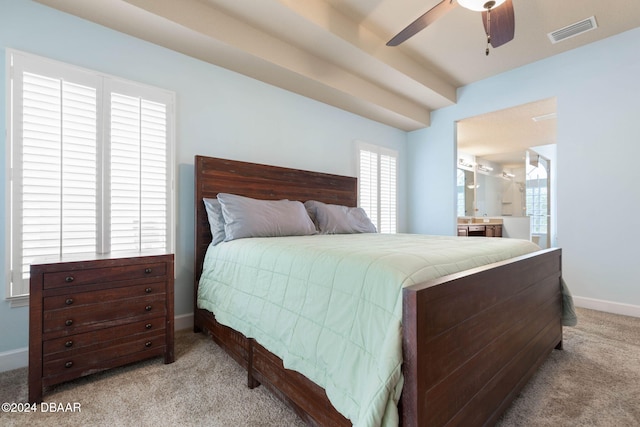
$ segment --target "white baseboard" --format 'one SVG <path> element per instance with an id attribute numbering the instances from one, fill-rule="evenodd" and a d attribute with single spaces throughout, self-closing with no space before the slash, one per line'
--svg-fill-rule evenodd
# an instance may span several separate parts
<path id="1" fill-rule="evenodd" d="M 8 371 L 29 366 L 28 365 L 28 347 L 26 347 L 0 353 L 0 372 Z M 174 321 L 174 327 L 175 331 L 193 328 L 193 313 L 175 316 Z"/>
<path id="2" fill-rule="evenodd" d="M 640 317 L 640 306 L 603 300 L 594 299 L 590 298 L 573 296 L 575 306 L 609 313 L 622 315 L 636 317 Z"/>
<path id="3" fill-rule="evenodd" d="M 28 366 L 28 347 L 25 347 L 0 353 L 0 372 L 3 372 L 16 369 L 21 368 Z"/>
<path id="4" fill-rule="evenodd" d="M 174 321 L 174 330 L 177 331 L 187 329 L 192 329 L 194 322 L 194 317 L 193 313 L 186 314 L 175 316 Z"/>

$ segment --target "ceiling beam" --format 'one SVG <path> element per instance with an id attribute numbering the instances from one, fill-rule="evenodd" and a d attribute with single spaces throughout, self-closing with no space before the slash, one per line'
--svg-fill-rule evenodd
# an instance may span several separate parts
<path id="1" fill-rule="evenodd" d="M 320 58 L 229 15 L 204 2 L 193 0 L 182 0 L 178 2 L 171 0 L 125 0 L 128 2 L 175 23 L 243 52 L 255 61 L 269 63 L 284 72 L 280 75 L 272 73 L 263 77 L 271 83 L 297 92 L 318 93 L 313 88 L 323 87 L 333 93 L 341 93 L 345 96 L 354 98 L 405 117 L 426 127 L 429 123 L 429 110 L 423 106 L 392 91 L 378 86 L 370 81 Z M 303 86 L 287 87 L 292 74 L 307 79 L 311 87 L 307 90 Z M 254 73 L 256 71 L 236 69 L 242 73 Z"/>
<path id="2" fill-rule="evenodd" d="M 348 50 L 351 61 L 368 60 L 362 56 L 367 55 L 370 63 L 376 60 L 377 64 L 371 64 L 369 77 L 375 79 L 376 83 L 402 93 L 406 96 L 417 99 L 423 104 L 433 110 L 452 105 L 456 102 L 456 86 L 443 78 L 435 71 L 426 69 L 424 64 L 420 64 L 411 58 L 398 48 L 386 46 L 386 39 L 342 14 L 325 1 L 321 0 L 276 0 L 326 32 L 334 35 L 354 47 Z"/>
<path id="3" fill-rule="evenodd" d="M 223 67 L 379 122 L 408 131 L 429 126 L 431 108 L 355 73 L 321 58 L 213 7 L 210 3 L 196 0 L 182 0 L 178 2 L 171 0 L 93 0 L 89 2 L 81 0 L 37 0 L 42 3 L 108 27 Z"/>

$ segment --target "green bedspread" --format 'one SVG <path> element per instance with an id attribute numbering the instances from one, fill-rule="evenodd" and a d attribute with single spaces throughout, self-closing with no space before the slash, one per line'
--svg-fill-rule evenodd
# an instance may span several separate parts
<path id="1" fill-rule="evenodd" d="M 397 404 L 403 384 L 401 336 L 402 304 L 402 288 L 434 278 L 518 256 L 540 249 L 533 243 L 521 240 L 493 238 L 466 238 L 397 234 L 359 234 L 240 239 L 209 247 L 198 292 L 198 306 L 214 313 L 217 321 L 255 339 L 283 360 L 285 367 L 299 372 L 324 388 L 333 406 L 357 426 L 398 425 Z"/>

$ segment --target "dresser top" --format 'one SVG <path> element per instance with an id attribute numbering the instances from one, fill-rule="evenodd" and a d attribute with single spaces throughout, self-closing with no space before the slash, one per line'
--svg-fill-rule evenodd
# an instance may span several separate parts
<path id="1" fill-rule="evenodd" d="M 50 256 L 35 258 L 32 264 L 44 265 L 45 264 L 52 264 L 95 261 L 102 260 L 108 261 L 109 260 L 138 259 L 146 257 L 153 257 L 173 254 L 158 250 L 159 251 L 125 251 L 101 254 L 95 253 L 90 253 L 72 254 L 60 256 Z"/>

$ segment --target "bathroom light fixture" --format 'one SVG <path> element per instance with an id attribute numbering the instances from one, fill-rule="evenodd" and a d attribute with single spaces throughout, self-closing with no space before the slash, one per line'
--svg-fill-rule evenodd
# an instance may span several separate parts
<path id="1" fill-rule="evenodd" d="M 468 168 L 472 168 L 474 165 L 473 163 L 466 160 L 460 157 L 458 165 L 464 167 Z"/>
<path id="2" fill-rule="evenodd" d="M 484 0 L 458 0 L 458 4 L 463 7 L 473 11 L 481 12 L 485 11 L 489 8 L 494 9 L 499 6 L 507 0 L 488 0 L 490 1 Z"/>
<path id="3" fill-rule="evenodd" d="M 507 179 L 514 178 L 515 176 L 514 174 L 506 172 L 503 171 L 502 176 L 503 178 Z"/>
<path id="4" fill-rule="evenodd" d="M 493 171 L 493 167 L 492 167 L 485 165 L 478 164 L 477 169 L 483 172 L 489 172 Z"/>

